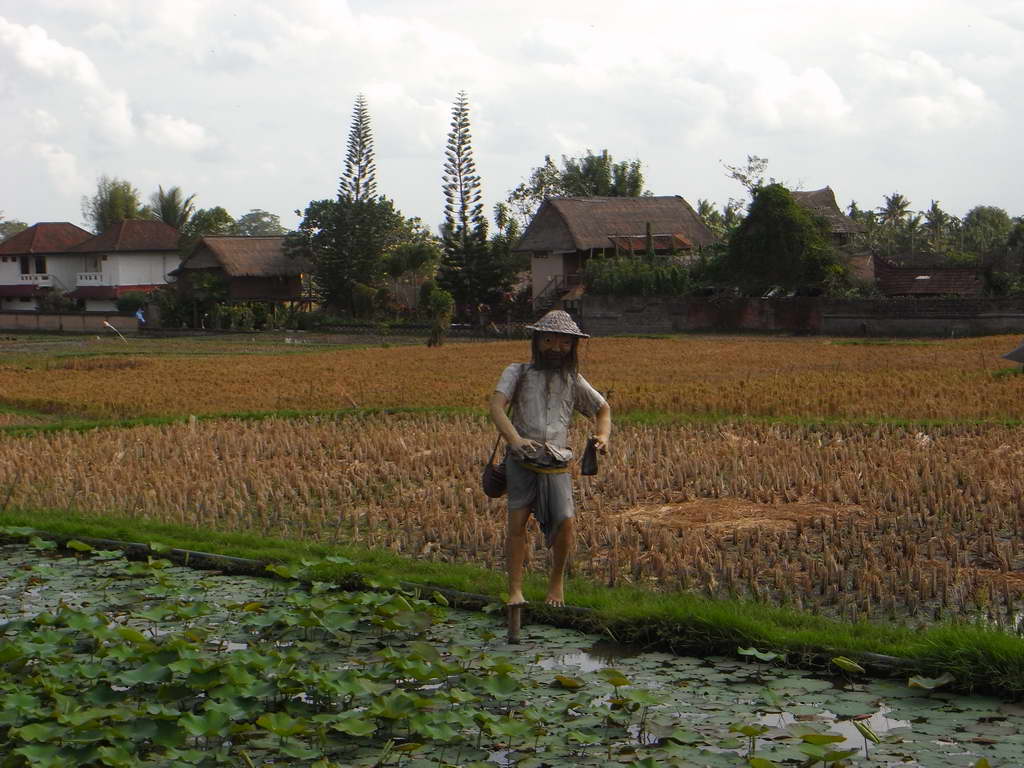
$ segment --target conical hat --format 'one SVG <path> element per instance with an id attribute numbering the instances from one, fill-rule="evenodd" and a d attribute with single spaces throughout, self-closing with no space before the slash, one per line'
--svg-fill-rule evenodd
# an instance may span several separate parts
<path id="1" fill-rule="evenodd" d="M 555 333 L 569 335 L 584 338 L 590 338 L 589 334 L 583 333 L 569 314 L 563 310 L 551 310 L 534 324 L 525 326 L 529 330 L 545 333 Z"/>

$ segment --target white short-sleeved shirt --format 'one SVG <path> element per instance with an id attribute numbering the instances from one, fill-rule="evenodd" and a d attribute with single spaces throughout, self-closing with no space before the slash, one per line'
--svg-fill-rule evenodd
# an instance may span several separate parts
<path id="1" fill-rule="evenodd" d="M 515 391 L 515 400 L 512 413 L 512 422 L 519 435 L 524 438 L 541 442 L 560 449 L 568 448 L 568 429 L 574 409 L 588 417 L 594 416 L 606 402 L 605 398 L 590 385 L 582 375 L 576 374 L 575 379 L 558 371 L 537 369 L 528 363 L 515 363 L 508 366 L 501 375 L 495 390 L 511 399 Z"/>

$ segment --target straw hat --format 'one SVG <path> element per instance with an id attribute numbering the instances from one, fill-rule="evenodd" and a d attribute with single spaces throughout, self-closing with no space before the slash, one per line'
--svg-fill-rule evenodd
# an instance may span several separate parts
<path id="1" fill-rule="evenodd" d="M 583 333 L 568 313 L 563 310 L 551 310 L 534 324 L 525 326 L 527 329 L 543 333 L 553 333 L 569 335 L 584 338 L 590 338 L 589 334 Z"/>

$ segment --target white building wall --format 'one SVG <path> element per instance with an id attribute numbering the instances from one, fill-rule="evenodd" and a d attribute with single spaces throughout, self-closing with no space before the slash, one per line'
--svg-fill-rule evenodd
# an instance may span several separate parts
<path id="1" fill-rule="evenodd" d="M 0 284 L 11 285 L 19 283 L 20 267 L 16 257 L 4 256 L 0 258 Z"/>
<path id="2" fill-rule="evenodd" d="M 85 267 L 86 261 L 86 256 L 82 254 L 57 254 L 46 256 L 46 263 L 47 271 L 54 279 L 53 290 L 59 293 L 65 293 L 75 289 L 77 276 L 79 272 L 87 271 Z"/>
<path id="3" fill-rule="evenodd" d="M 103 265 L 104 277 L 110 276 L 113 280 L 110 285 L 160 285 L 168 282 L 167 273 L 179 266 L 180 260 L 177 253 L 160 252 L 159 253 L 123 253 L 111 254 Z"/>
<path id="4" fill-rule="evenodd" d="M 551 281 L 560 278 L 564 273 L 564 258 L 562 253 L 535 253 L 531 257 L 531 271 L 533 295 L 535 299 L 543 293 Z"/>

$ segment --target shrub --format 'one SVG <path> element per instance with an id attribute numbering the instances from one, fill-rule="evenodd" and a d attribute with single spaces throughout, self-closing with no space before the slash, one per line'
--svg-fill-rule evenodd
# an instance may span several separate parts
<path id="1" fill-rule="evenodd" d="M 130 314 L 135 312 L 148 303 L 149 299 L 148 295 L 144 292 L 140 291 L 129 291 L 118 297 L 115 303 L 118 312 Z"/>
<path id="2" fill-rule="evenodd" d="M 584 270 L 584 279 L 589 291 L 595 294 L 625 296 L 629 295 L 646 296 L 679 296 L 691 292 L 693 284 L 689 269 L 681 264 L 665 257 L 656 257 L 652 259 L 633 257 L 616 257 L 607 259 L 590 259 Z"/>

